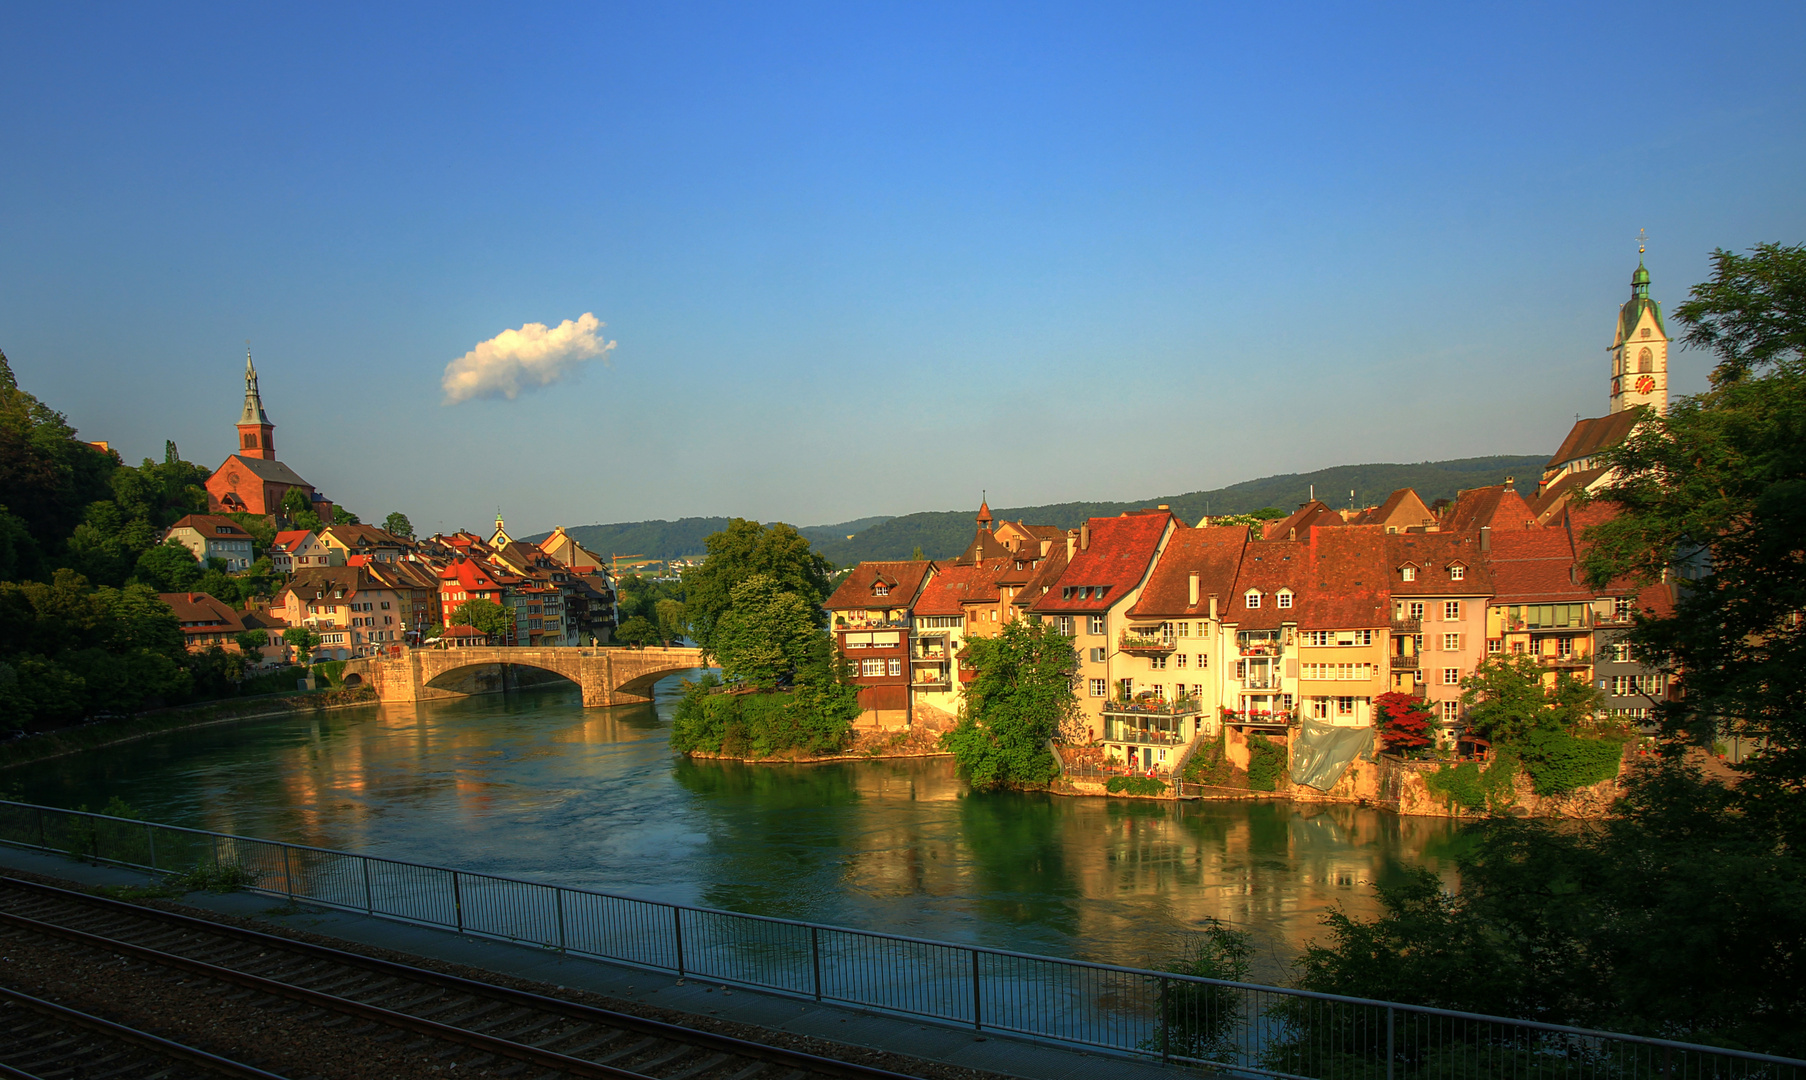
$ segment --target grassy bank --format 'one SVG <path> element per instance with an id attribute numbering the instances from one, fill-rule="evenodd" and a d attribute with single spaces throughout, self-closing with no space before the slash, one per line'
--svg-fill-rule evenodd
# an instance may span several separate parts
<path id="1" fill-rule="evenodd" d="M 110 745 L 168 731 L 220 723 L 374 703 L 377 695 L 370 687 L 235 698 L 146 712 L 127 718 L 97 721 L 79 726 L 31 734 L 0 745 L 0 768 L 25 764 Z"/>

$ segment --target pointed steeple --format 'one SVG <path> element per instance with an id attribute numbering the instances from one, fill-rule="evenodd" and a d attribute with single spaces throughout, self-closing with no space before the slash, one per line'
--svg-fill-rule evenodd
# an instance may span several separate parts
<path id="1" fill-rule="evenodd" d="M 990 531 L 994 519 L 988 504 L 988 499 L 981 497 L 981 502 L 976 521 L 981 530 Z"/>
<path id="2" fill-rule="evenodd" d="M 258 386 L 258 377 L 247 346 L 245 377 L 245 403 L 237 426 L 239 434 L 239 455 L 274 461 L 273 426 L 263 407 Z"/>
<path id="3" fill-rule="evenodd" d="M 258 378 L 249 349 L 247 349 L 245 380 L 246 390 L 244 409 L 239 422 L 242 425 L 266 425 L 270 423 L 262 405 L 258 385 Z"/>

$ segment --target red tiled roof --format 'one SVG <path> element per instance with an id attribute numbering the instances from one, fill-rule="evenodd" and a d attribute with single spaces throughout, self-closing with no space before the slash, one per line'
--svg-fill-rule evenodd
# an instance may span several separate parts
<path id="1" fill-rule="evenodd" d="M 1412 488 L 1403 488 L 1393 491 L 1381 505 L 1364 511 L 1353 520 L 1351 524 L 1374 524 L 1403 529 L 1432 525 L 1436 523 L 1436 517 Z"/>
<path id="2" fill-rule="evenodd" d="M 1575 556 L 1570 539 L 1565 529 L 1554 527 L 1492 533 L 1488 564 L 1494 580 L 1494 603 L 1515 603 L 1543 601 L 1571 602 L 1591 598 L 1591 591 L 1574 581 Z"/>
<path id="3" fill-rule="evenodd" d="M 290 553 L 297 551 L 314 535 L 309 530 L 290 530 L 278 532 L 275 537 L 273 546 Z"/>
<path id="4" fill-rule="evenodd" d="M 1446 532 L 1467 532 L 1488 526 L 1496 533 L 1502 530 L 1515 530 L 1535 527 L 1535 514 L 1514 487 L 1502 485 L 1460 490 L 1455 502 L 1445 513 L 1440 528 Z"/>
<path id="5" fill-rule="evenodd" d="M 1610 471 L 1602 467 L 1593 469 L 1567 472 L 1540 492 L 1529 504 L 1538 524 L 1547 524 L 1555 519 L 1561 509 L 1575 492 L 1588 490 L 1593 483 Z"/>
<path id="6" fill-rule="evenodd" d="M 185 630 L 190 628 L 187 624 L 216 624 L 206 626 L 207 632 L 236 632 L 245 629 L 244 624 L 237 612 L 208 593 L 178 593 L 158 594 L 159 598 L 170 607 Z"/>
<path id="7" fill-rule="evenodd" d="M 1067 566 L 1046 593 L 1027 606 L 1035 612 L 1080 613 L 1105 611 L 1143 581 L 1170 526 L 1184 527 L 1167 511 L 1155 510 L 1129 513 L 1115 518 L 1089 518 L 1089 544 L 1084 550 L 1075 550 Z M 1094 594 L 1101 587 L 1102 597 Z"/>
<path id="8" fill-rule="evenodd" d="M 1633 409 L 1601 417 L 1578 420 L 1545 468 L 1556 468 L 1573 461 L 1586 458 L 1618 445 L 1628 437 L 1636 424 L 1640 414 Z"/>
<path id="9" fill-rule="evenodd" d="M 1308 530 L 1315 525 L 1340 525 L 1345 523 L 1338 513 L 1319 500 L 1313 500 L 1305 503 L 1285 518 L 1266 523 L 1262 528 L 1262 535 L 1265 539 L 1276 540 L 1303 538 Z"/>
<path id="10" fill-rule="evenodd" d="M 168 532 L 180 529 L 191 529 L 207 538 L 242 540 L 251 539 L 251 534 L 235 520 L 223 515 L 190 514 L 183 517 L 170 526 Z"/>
<path id="11" fill-rule="evenodd" d="M 1246 526 L 1219 526 L 1179 530 L 1170 538 L 1137 602 L 1129 613 L 1131 617 L 1172 618 L 1193 617 L 1208 613 L 1210 595 L 1217 594 L 1220 614 L 1233 592 L 1248 533 Z M 1199 576 L 1198 604 L 1190 604 L 1190 580 L 1193 573 Z"/>
<path id="12" fill-rule="evenodd" d="M 1251 541 L 1243 555 L 1233 593 L 1219 609 L 1223 621 L 1236 623 L 1240 629 L 1275 629 L 1288 622 L 1314 629 L 1368 628 L 1385 625 L 1390 619 L 1385 535 L 1379 526 L 1316 526 L 1298 540 Z M 1280 609 L 1278 602 L 1281 589 L 1292 592 L 1292 607 Z M 1249 608 L 1246 598 L 1251 589 L 1261 592 L 1259 607 Z"/>
<path id="13" fill-rule="evenodd" d="M 953 565 L 939 569 L 931 578 L 911 609 L 913 616 L 957 616 L 962 614 L 961 603 L 964 599 L 970 578 L 977 568 L 972 566 Z"/>
<path id="14" fill-rule="evenodd" d="M 1490 561 L 1479 549 L 1479 533 L 1439 533 L 1400 533 L 1387 536 L 1387 571 L 1391 593 L 1400 596 L 1461 596 L 1490 595 L 1494 587 Z M 1419 569 L 1416 579 L 1410 582 L 1403 581 L 1399 571 L 1407 563 Z M 1464 568 L 1461 580 L 1451 579 L 1449 566 L 1459 563 Z"/>
<path id="15" fill-rule="evenodd" d="M 852 569 L 823 606 L 831 610 L 878 607 L 891 608 L 911 608 L 924 583 L 937 566 L 932 562 L 911 560 L 891 562 L 862 562 Z M 888 587 L 886 595 L 877 595 L 872 589 L 881 577 Z"/>

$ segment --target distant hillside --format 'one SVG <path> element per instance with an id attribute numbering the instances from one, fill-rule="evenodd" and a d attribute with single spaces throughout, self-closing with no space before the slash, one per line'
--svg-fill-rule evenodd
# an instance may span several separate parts
<path id="1" fill-rule="evenodd" d="M 1356 506 L 1375 505 L 1396 488 L 1413 487 L 1426 502 L 1454 497 L 1458 490 L 1500 483 L 1509 475 L 1521 479 L 1525 490 L 1533 489 L 1547 456 L 1491 456 L 1414 464 L 1371 464 L 1340 466 L 1307 473 L 1277 475 L 1238 483 L 1217 489 L 1124 502 L 1074 502 L 1021 508 L 993 508 L 997 517 L 1072 529 L 1089 517 L 1117 515 L 1126 510 L 1164 503 L 1191 525 L 1206 514 L 1245 513 L 1269 506 L 1289 511 L 1307 499 L 1314 484 L 1317 497 L 1335 508 L 1346 506 L 1352 489 Z M 871 517 L 835 524 L 799 528 L 823 555 L 841 567 L 865 560 L 907 559 L 919 545 L 926 557 L 940 559 L 956 557 L 972 539 L 975 507 L 956 510 L 914 513 L 897 517 Z M 727 526 L 728 518 L 713 517 L 583 526 L 566 529 L 583 545 L 604 555 L 615 552 L 653 558 L 673 558 L 703 554 L 706 536 Z"/>

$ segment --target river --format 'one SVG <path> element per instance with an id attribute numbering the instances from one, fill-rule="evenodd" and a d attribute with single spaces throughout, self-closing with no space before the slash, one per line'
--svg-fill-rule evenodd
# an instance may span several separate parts
<path id="1" fill-rule="evenodd" d="M 1248 932 L 1255 943 L 1255 977 L 1279 980 L 1307 941 L 1322 937 L 1321 917 L 1339 903 L 1356 916 L 1375 911 L 1372 886 L 1420 864 L 1451 878 L 1458 840 L 1451 822 L 1353 807 L 1263 802 L 1174 803 L 970 792 L 945 758 L 768 767 L 675 758 L 666 741 L 678 684 L 661 682 L 653 705 L 585 711 L 574 687 L 402 706 L 384 705 L 178 731 L 7 771 L 0 780 L 28 802 L 97 808 L 117 794 L 151 820 L 465 868 L 640 897 L 1114 963 L 1157 964 L 1209 916 Z"/>

